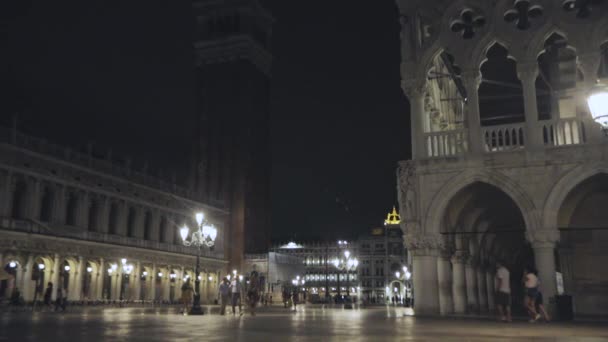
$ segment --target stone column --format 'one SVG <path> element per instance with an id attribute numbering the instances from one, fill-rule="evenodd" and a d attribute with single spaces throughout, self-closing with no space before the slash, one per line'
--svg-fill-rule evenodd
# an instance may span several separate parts
<path id="1" fill-rule="evenodd" d="M 444 253 L 439 256 L 437 265 L 438 271 L 439 302 L 440 306 L 440 311 L 441 315 L 446 315 L 454 313 L 454 305 L 452 291 L 452 270 L 450 260 L 447 254 Z"/>
<path id="2" fill-rule="evenodd" d="M 464 70 L 462 74 L 462 79 L 467 92 L 466 111 L 466 125 L 468 132 L 469 151 L 475 155 L 481 154 L 483 152 L 482 147 L 482 140 L 480 116 L 478 90 L 481 83 L 481 75 L 480 70 L 475 69 L 473 70 Z"/>
<path id="3" fill-rule="evenodd" d="M 419 159 L 427 157 L 427 147 L 424 138 L 423 116 L 425 115 L 424 104 L 424 97 L 425 93 L 424 89 L 424 85 L 418 85 L 416 80 L 402 80 L 402 89 L 408 98 L 410 105 L 411 135 L 412 157 L 413 160 Z"/>
<path id="4" fill-rule="evenodd" d="M 76 278 L 76 293 L 75 295 L 77 300 L 82 300 L 84 296 L 83 295 L 83 277 L 85 277 L 87 272 L 86 271 L 86 265 L 87 261 L 81 256 L 79 256 L 78 260 L 78 264 Z"/>
<path id="5" fill-rule="evenodd" d="M 488 271 L 485 274 L 486 279 L 486 283 L 488 308 L 492 313 L 495 309 L 495 305 L 494 301 L 495 291 L 494 276 L 492 272 Z"/>
<path id="6" fill-rule="evenodd" d="M 141 263 L 137 260 L 135 267 L 134 273 L 135 275 L 133 283 L 134 288 L 134 292 L 133 299 L 136 300 L 140 300 L 141 290 L 141 273 L 142 275 L 141 267 Z"/>
<path id="7" fill-rule="evenodd" d="M 26 302 L 33 300 L 33 296 L 34 292 L 35 282 L 31 280 L 32 276 L 32 271 L 34 263 L 34 256 L 30 253 L 27 258 L 27 261 L 22 270 L 21 283 L 20 287 L 19 287 L 23 297 Z"/>
<path id="8" fill-rule="evenodd" d="M 480 261 L 479 267 L 476 269 L 477 273 L 478 295 L 478 299 L 479 309 L 482 313 L 488 311 L 488 307 L 487 298 L 488 298 L 487 285 L 485 275 L 485 270 Z"/>
<path id="9" fill-rule="evenodd" d="M 541 149 L 543 145 L 542 136 L 542 130 L 539 124 L 536 91 L 536 87 L 535 85 L 538 74 L 538 63 L 535 59 L 534 61 L 524 62 L 519 62 L 517 65 L 517 74 L 522 84 L 524 101 L 526 131 L 525 138 L 526 149 L 533 151 L 537 151 Z"/>
<path id="10" fill-rule="evenodd" d="M 432 234 L 417 233 L 404 235 L 404 241 L 408 249 L 412 253 L 413 259 L 412 272 L 414 296 L 414 310 L 416 315 L 438 315 L 440 311 L 439 299 L 438 262 L 439 251 L 442 246 L 442 240 L 440 236 Z"/>
<path id="11" fill-rule="evenodd" d="M 51 280 L 50 280 L 53 284 L 53 291 L 51 297 L 53 301 L 56 299 L 56 291 L 59 285 L 60 262 L 60 258 L 59 254 L 55 253 L 54 256 L 52 269 L 51 274 Z"/>
<path id="12" fill-rule="evenodd" d="M 158 277 L 158 271 L 155 263 L 153 263 L 152 266 L 151 282 L 151 286 L 149 288 L 149 299 L 154 301 L 155 299 L 156 301 L 156 281 Z"/>
<path id="13" fill-rule="evenodd" d="M 116 272 L 115 276 L 116 280 L 115 291 L 114 290 L 115 295 L 113 295 L 113 298 L 117 300 L 120 300 L 121 296 L 122 284 L 122 278 L 123 276 L 122 269 L 123 268 L 119 267 Z"/>
<path id="14" fill-rule="evenodd" d="M 454 308 L 454 312 L 458 314 L 463 314 L 467 312 L 467 291 L 465 271 L 465 265 L 467 261 L 468 257 L 465 251 L 456 251 L 452 259 L 453 270 L 452 271 L 453 281 L 452 285 L 453 293 Z"/>
<path id="15" fill-rule="evenodd" d="M 99 269 L 97 270 L 96 277 L 97 281 L 96 283 L 97 287 L 96 296 L 95 300 L 101 300 L 103 297 L 103 288 L 105 275 L 107 272 L 104 258 L 100 258 L 99 265 Z"/>
<path id="16" fill-rule="evenodd" d="M 465 265 L 465 270 L 467 297 L 467 312 L 471 313 L 473 312 L 477 312 L 479 307 L 477 298 L 478 294 L 477 285 L 477 273 L 471 257 L 470 256 Z"/>
<path id="17" fill-rule="evenodd" d="M 540 282 L 540 288 L 543 294 L 545 305 L 552 312 L 554 312 L 554 298 L 557 292 L 556 283 L 555 254 L 554 253 L 556 244 L 559 240 L 559 231 L 556 229 L 544 229 L 546 230 L 528 231 L 527 234 L 528 239 L 531 243 L 534 251 L 536 267 L 538 271 L 538 275 Z"/>

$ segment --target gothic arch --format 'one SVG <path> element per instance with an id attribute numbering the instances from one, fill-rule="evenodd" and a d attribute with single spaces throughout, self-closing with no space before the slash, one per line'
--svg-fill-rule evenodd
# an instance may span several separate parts
<path id="1" fill-rule="evenodd" d="M 536 230 L 538 226 L 537 210 L 532 200 L 526 192 L 513 180 L 508 177 L 497 172 L 496 171 L 465 171 L 448 180 L 445 184 L 435 195 L 427 207 L 423 223 L 427 233 L 439 233 L 441 221 L 448 205 L 454 196 L 463 189 L 476 182 L 486 183 L 495 187 L 502 191 L 512 199 L 519 209 L 522 215 L 526 226 L 526 230 Z"/>
<path id="2" fill-rule="evenodd" d="M 604 174 L 608 174 L 608 165 L 603 164 L 595 165 L 582 165 L 574 168 L 568 172 L 555 182 L 551 188 L 551 191 L 547 197 L 543 210 L 543 217 L 542 219 L 543 227 L 549 229 L 557 229 L 559 211 L 563 202 L 571 191 L 577 187 L 580 183 L 593 176 L 604 173 Z"/>
<path id="3" fill-rule="evenodd" d="M 578 49 L 576 45 L 572 42 L 568 34 L 563 30 L 551 22 L 547 22 L 546 25 L 538 30 L 530 42 L 525 59 L 525 60 L 536 61 L 541 54 L 545 52 L 545 43 L 552 35 L 557 34 L 564 37 L 568 41 L 568 45 L 575 50 L 576 53 L 578 53 Z"/>
<path id="4" fill-rule="evenodd" d="M 479 70 L 481 73 L 481 68 L 484 63 L 488 61 L 487 53 L 497 44 L 503 47 L 507 52 L 507 59 L 513 60 L 516 64 L 521 58 L 521 56 L 514 56 L 510 44 L 491 33 L 487 35 L 477 44 L 475 48 L 471 54 L 469 59 L 472 64 L 467 67 L 473 70 Z"/>

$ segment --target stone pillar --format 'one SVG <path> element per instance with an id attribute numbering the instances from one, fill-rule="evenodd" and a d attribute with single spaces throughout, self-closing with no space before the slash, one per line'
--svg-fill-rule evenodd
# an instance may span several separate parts
<path id="1" fill-rule="evenodd" d="M 450 260 L 446 254 L 439 255 L 437 267 L 438 271 L 438 277 L 439 297 L 440 311 L 441 315 L 446 315 L 454 313 L 454 306 L 452 292 L 452 270 Z"/>
<path id="2" fill-rule="evenodd" d="M 482 313 L 488 311 L 487 298 L 488 298 L 487 285 L 485 275 L 485 270 L 480 263 L 479 267 L 476 269 L 477 273 L 478 295 L 478 299 L 479 309 Z"/>
<path id="3" fill-rule="evenodd" d="M 468 257 L 465 251 L 456 251 L 452 259 L 453 270 L 452 271 L 453 280 L 452 287 L 453 291 L 454 311 L 457 314 L 463 314 L 467 312 L 467 291 L 465 271 L 465 266 Z"/>
<path id="4" fill-rule="evenodd" d="M 34 263 L 34 256 L 30 253 L 27 258 L 27 261 L 22 270 L 21 284 L 19 287 L 23 297 L 26 302 L 33 300 L 33 298 L 35 283 L 32 279 L 32 271 Z"/>
<path id="5" fill-rule="evenodd" d="M 477 273 L 471 257 L 465 264 L 465 270 L 467 297 L 467 312 L 471 313 L 473 312 L 477 312 L 479 307 L 477 298 L 478 294 L 477 285 Z"/>
<path id="6" fill-rule="evenodd" d="M 410 105 L 411 135 L 412 157 L 413 160 L 424 158 L 428 156 L 427 149 L 424 137 L 423 116 L 425 115 L 424 104 L 424 97 L 425 93 L 424 89 L 424 85 L 417 85 L 415 80 L 402 80 L 402 89 L 408 98 Z"/>
<path id="7" fill-rule="evenodd" d="M 140 300 L 141 290 L 141 275 L 142 273 L 141 268 L 141 264 L 138 260 L 135 266 L 134 275 L 135 273 L 133 284 L 133 294 L 133 299 L 136 300 Z"/>
<path id="8" fill-rule="evenodd" d="M 115 276 L 116 280 L 115 285 L 115 291 L 113 291 L 113 299 L 118 300 L 122 299 L 121 298 L 122 282 L 123 272 L 122 274 L 122 269 L 123 268 L 119 267 L 116 272 Z"/>
<path id="9" fill-rule="evenodd" d="M 56 300 L 56 291 L 59 285 L 60 262 L 60 258 L 59 254 L 55 253 L 54 256 L 52 269 L 51 274 L 51 280 L 50 280 L 53 284 L 53 291 L 51 297 L 53 301 Z"/>
<path id="10" fill-rule="evenodd" d="M 78 264 L 76 264 L 76 268 L 74 274 L 74 290 L 69 295 L 71 300 L 82 300 L 82 278 L 86 272 L 85 268 L 86 262 L 82 256 L 78 256 Z"/>
<path id="11" fill-rule="evenodd" d="M 404 241 L 410 253 L 411 251 L 413 258 L 412 272 L 414 296 L 414 311 L 416 315 L 438 315 L 440 312 L 439 298 L 438 265 L 438 258 L 442 245 L 442 240 L 441 236 L 430 234 L 419 233 L 404 235 Z"/>
<path id="12" fill-rule="evenodd" d="M 151 285 L 149 288 L 149 299 L 154 301 L 155 299 L 156 301 L 156 281 L 158 277 L 158 271 L 155 263 L 153 263 L 152 266 Z"/>
<path id="13" fill-rule="evenodd" d="M 104 258 L 100 258 L 99 265 L 96 275 L 97 282 L 96 283 L 97 287 L 96 296 L 95 300 L 101 300 L 103 297 L 103 288 L 105 275 L 107 271 Z"/>
<path id="14" fill-rule="evenodd" d="M 559 240 L 559 231 L 556 229 L 545 229 L 547 230 L 529 231 L 527 233 L 528 240 L 532 243 L 532 245 L 534 252 L 536 267 L 538 271 L 538 275 L 540 282 L 540 288 L 543 294 L 545 305 L 552 312 L 554 312 L 554 298 L 557 292 L 556 284 L 555 251 L 556 244 Z"/>
<path id="15" fill-rule="evenodd" d="M 492 313 L 495 309 L 495 305 L 494 301 L 495 291 L 494 276 L 492 272 L 488 271 L 485 274 L 486 279 L 486 283 L 487 295 L 488 296 L 487 300 L 488 306 L 488 308 Z"/>
<path id="16" fill-rule="evenodd" d="M 466 109 L 466 125 L 468 132 L 469 151 L 474 155 L 478 155 L 482 153 L 482 144 L 481 127 L 479 105 L 478 90 L 481 83 L 481 75 L 480 70 L 475 69 L 473 70 L 465 70 L 462 74 L 462 79 L 467 92 Z"/>
<path id="17" fill-rule="evenodd" d="M 526 149 L 533 151 L 537 151 L 541 149 L 543 145 L 542 130 L 539 124 L 536 91 L 536 87 L 535 85 L 538 74 L 538 62 L 536 60 L 528 62 L 519 62 L 517 65 L 517 74 L 522 84 L 524 101 L 526 131 L 525 140 Z"/>

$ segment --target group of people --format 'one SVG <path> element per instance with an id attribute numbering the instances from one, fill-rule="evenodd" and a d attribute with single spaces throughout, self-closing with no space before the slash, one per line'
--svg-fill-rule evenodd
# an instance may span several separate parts
<path id="1" fill-rule="evenodd" d="M 551 320 L 544 307 L 542 293 L 540 289 L 540 281 L 538 277 L 537 272 L 533 267 L 528 266 L 524 270 L 524 275 L 522 280 L 522 284 L 524 291 L 524 308 L 529 316 L 529 322 L 533 323 L 542 318 L 547 322 Z M 500 261 L 497 265 L 497 269 L 495 282 L 496 302 L 501 321 L 511 322 L 511 293 L 510 272 Z"/>
<path id="2" fill-rule="evenodd" d="M 230 280 L 226 277 L 223 278 L 219 287 L 220 305 L 220 315 L 226 315 L 226 307 L 230 301 L 232 309 L 232 314 L 236 316 L 236 307 L 238 306 L 239 315 L 243 316 L 242 301 L 244 292 L 251 315 L 255 315 L 256 306 L 260 298 L 259 277 L 257 271 L 252 271 L 244 287 L 242 283 L 236 276 Z"/>

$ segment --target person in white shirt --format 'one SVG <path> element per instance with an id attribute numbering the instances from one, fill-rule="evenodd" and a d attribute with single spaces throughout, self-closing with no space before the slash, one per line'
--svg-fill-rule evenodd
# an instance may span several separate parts
<path id="1" fill-rule="evenodd" d="M 539 282 L 538 278 L 530 266 L 524 269 L 524 276 L 525 294 L 524 305 L 528 312 L 531 318 L 529 322 L 536 322 L 542 316 L 536 311 L 536 307 L 535 305 L 538 293 Z"/>
<path id="2" fill-rule="evenodd" d="M 239 310 L 239 314 L 241 315 L 243 314 L 242 310 L 241 297 L 241 283 L 237 280 L 235 275 L 235 279 L 231 280 L 230 290 L 232 298 L 232 312 L 234 316 L 236 313 L 236 307 L 238 304 Z"/>
<path id="3" fill-rule="evenodd" d="M 511 315 L 510 278 L 510 274 L 508 270 L 501 262 L 497 262 L 497 270 L 495 280 L 496 304 L 499 312 L 501 321 L 510 322 L 512 321 Z"/>

